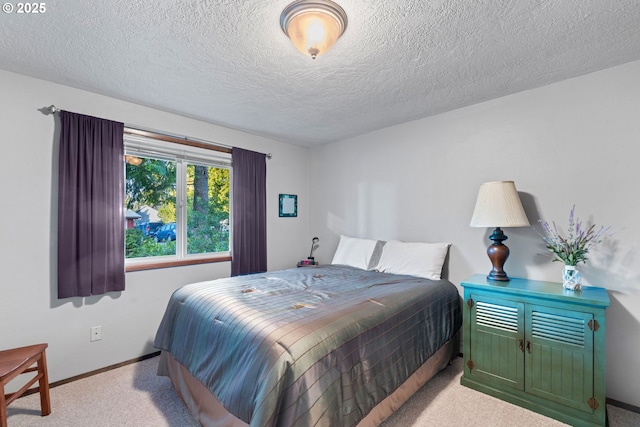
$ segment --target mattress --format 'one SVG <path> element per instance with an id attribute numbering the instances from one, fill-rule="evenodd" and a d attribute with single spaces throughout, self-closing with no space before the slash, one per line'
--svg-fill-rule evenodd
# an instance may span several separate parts
<path id="1" fill-rule="evenodd" d="M 446 345 L 448 358 L 461 324 L 460 298 L 455 286 L 446 280 L 434 281 L 413 277 L 367 271 L 346 266 L 332 265 L 309 268 L 302 268 L 215 280 L 184 286 L 172 295 L 156 336 L 155 346 L 163 351 L 173 368 L 163 363 L 160 374 L 173 374 L 172 381 L 180 387 L 185 378 L 196 380 L 230 417 L 223 421 L 212 421 L 210 425 L 235 425 L 228 420 L 251 426 L 356 426 L 406 383 Z"/>

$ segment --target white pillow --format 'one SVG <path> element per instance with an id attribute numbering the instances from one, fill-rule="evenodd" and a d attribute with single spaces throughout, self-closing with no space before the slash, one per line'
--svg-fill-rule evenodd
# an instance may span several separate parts
<path id="1" fill-rule="evenodd" d="M 376 240 L 357 238 L 341 235 L 338 247 L 333 257 L 332 264 L 337 264 L 346 265 L 366 270 L 369 265 L 369 261 L 375 248 L 377 242 Z"/>
<path id="2" fill-rule="evenodd" d="M 381 257 L 376 269 L 381 272 L 415 276 L 433 280 L 440 280 L 443 266 L 450 243 L 427 243 L 392 241 L 388 241 L 383 248 Z"/>

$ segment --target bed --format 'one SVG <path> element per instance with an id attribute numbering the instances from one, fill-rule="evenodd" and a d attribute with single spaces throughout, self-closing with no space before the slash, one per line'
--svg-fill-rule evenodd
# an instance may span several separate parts
<path id="1" fill-rule="evenodd" d="M 203 426 L 265 427 L 283 426 L 374 426 L 379 424 L 459 352 L 459 331 L 461 324 L 460 298 L 455 286 L 447 281 L 376 271 L 338 263 L 220 279 L 183 286 L 172 295 L 156 335 L 155 346 L 162 351 L 158 374 L 168 376 L 189 409 Z"/>

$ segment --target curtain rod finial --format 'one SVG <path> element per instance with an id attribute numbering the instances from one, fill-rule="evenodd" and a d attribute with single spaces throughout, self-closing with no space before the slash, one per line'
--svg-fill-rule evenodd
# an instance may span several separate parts
<path id="1" fill-rule="evenodd" d="M 43 107 L 37 110 L 46 115 L 54 114 L 60 111 L 58 108 L 53 105 L 51 105 L 47 107 Z"/>

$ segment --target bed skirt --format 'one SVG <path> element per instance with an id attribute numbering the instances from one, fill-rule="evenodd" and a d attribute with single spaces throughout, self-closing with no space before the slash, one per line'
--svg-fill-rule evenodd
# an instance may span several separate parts
<path id="1" fill-rule="evenodd" d="M 229 413 L 204 385 L 190 374 L 183 365 L 176 361 L 170 353 L 162 350 L 157 374 L 169 377 L 174 387 L 188 409 L 201 425 L 205 427 L 248 427 L 248 424 Z M 378 426 L 404 403 L 433 376 L 448 365 L 451 359 L 458 355 L 460 348 L 460 331 L 455 337 L 445 344 L 399 387 L 376 406 L 358 423 L 356 427 L 369 427 Z"/>

